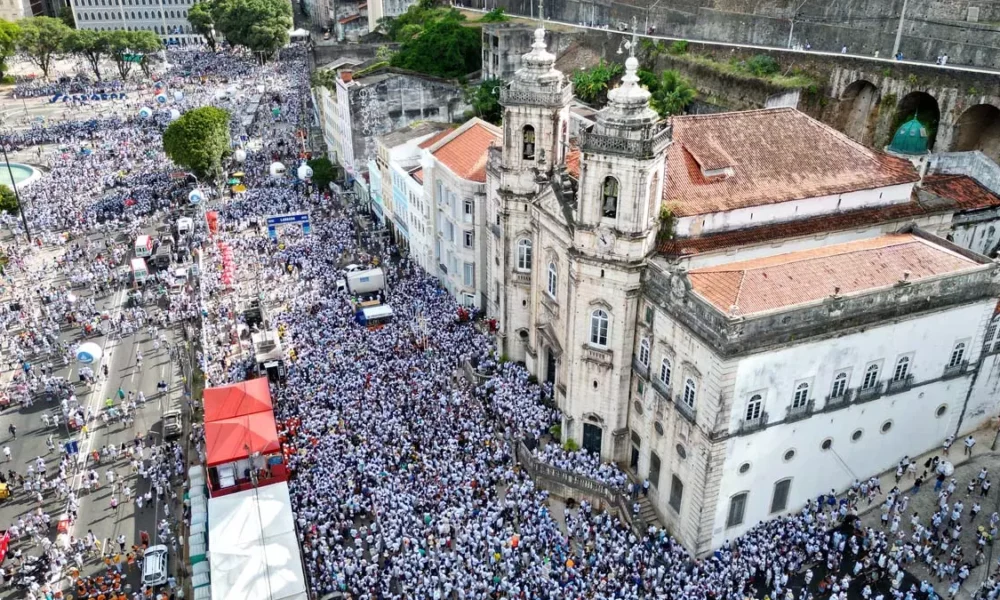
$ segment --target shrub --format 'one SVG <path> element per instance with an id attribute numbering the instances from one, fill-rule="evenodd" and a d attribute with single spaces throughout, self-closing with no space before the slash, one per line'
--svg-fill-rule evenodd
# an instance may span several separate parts
<path id="1" fill-rule="evenodd" d="M 580 450 L 579 444 L 574 440 L 570 437 L 563 445 L 563 449 L 569 452 L 574 452 Z"/>
<path id="2" fill-rule="evenodd" d="M 687 53 L 688 49 L 688 42 L 685 40 L 676 40 L 670 45 L 669 49 L 669 53 L 673 55 L 682 55 Z"/>
<path id="3" fill-rule="evenodd" d="M 743 65 L 744 70 L 753 75 L 759 77 L 766 77 L 776 73 L 781 69 L 779 64 L 772 56 L 760 54 L 762 55 L 756 55 L 747 60 Z"/>

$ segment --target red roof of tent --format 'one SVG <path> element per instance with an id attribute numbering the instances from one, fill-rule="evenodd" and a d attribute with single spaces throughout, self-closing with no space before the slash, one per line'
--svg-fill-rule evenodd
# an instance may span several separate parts
<path id="1" fill-rule="evenodd" d="M 273 414 L 270 411 L 213 421 L 205 424 L 205 430 L 207 453 L 207 467 L 247 458 L 253 453 L 270 454 L 280 451 L 280 445 Z"/>
<path id="2" fill-rule="evenodd" d="M 205 422 L 209 422 L 262 412 L 271 412 L 273 408 L 266 376 L 229 385 L 209 388 L 203 391 L 203 400 L 205 415 Z"/>

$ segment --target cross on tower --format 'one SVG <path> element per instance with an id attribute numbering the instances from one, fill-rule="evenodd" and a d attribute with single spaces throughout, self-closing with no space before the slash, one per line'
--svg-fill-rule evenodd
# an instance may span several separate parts
<path id="1" fill-rule="evenodd" d="M 638 40 L 637 21 L 637 17 L 633 14 L 632 21 L 632 38 L 630 48 L 630 57 L 635 57 L 635 53 Z"/>
<path id="2" fill-rule="evenodd" d="M 543 30 L 544 28 L 544 0 L 539 0 L 539 15 L 540 25 Z"/>

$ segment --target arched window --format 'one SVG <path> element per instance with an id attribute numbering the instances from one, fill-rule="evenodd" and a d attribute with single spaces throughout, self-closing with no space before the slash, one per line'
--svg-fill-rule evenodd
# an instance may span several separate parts
<path id="1" fill-rule="evenodd" d="M 535 135 L 534 128 L 530 125 L 525 125 L 522 131 L 522 155 L 524 160 L 534 160 L 535 156 Z"/>
<path id="2" fill-rule="evenodd" d="M 547 288 L 548 294 L 554 298 L 556 297 L 557 289 L 557 272 L 555 262 L 550 262 L 548 268 L 548 275 Z"/>
<path id="3" fill-rule="evenodd" d="M 650 358 L 650 343 L 648 338 L 645 338 L 640 341 L 639 350 L 639 359 L 640 363 L 648 367 Z"/>
<path id="4" fill-rule="evenodd" d="M 762 396 L 758 394 L 754 394 L 748 402 L 745 414 L 745 421 L 754 421 L 760 418 L 762 413 Z"/>
<path id="5" fill-rule="evenodd" d="M 670 360 L 667 358 L 663 358 L 661 362 L 660 375 L 660 379 L 664 385 L 668 386 L 670 385 L 671 377 L 672 366 Z"/>
<path id="6" fill-rule="evenodd" d="M 997 348 L 997 333 L 1000 328 L 1000 316 L 993 318 L 986 331 L 984 338 L 984 352 L 991 352 Z"/>
<path id="7" fill-rule="evenodd" d="M 609 322 L 610 322 L 608 313 L 602 309 L 597 309 L 592 312 L 591 319 L 590 344 L 598 346 L 606 346 L 608 341 Z"/>
<path id="8" fill-rule="evenodd" d="M 683 397 L 683 401 L 689 408 L 694 408 L 696 399 L 696 385 L 692 378 L 688 378 L 685 382 Z"/>
<path id="9" fill-rule="evenodd" d="M 617 212 L 619 193 L 619 181 L 615 178 L 610 176 L 605 178 L 602 188 L 602 216 L 605 218 L 617 218 Z"/>
<path id="10" fill-rule="evenodd" d="M 798 385 L 793 396 L 792 408 L 799 408 L 804 406 L 808 403 L 809 389 L 809 384 L 804 382 Z"/>
<path id="11" fill-rule="evenodd" d="M 843 396 L 846 392 L 848 379 L 846 371 L 837 374 L 834 380 L 831 391 L 831 397 L 837 398 Z"/>
<path id="12" fill-rule="evenodd" d="M 517 248 L 518 255 L 517 264 L 518 270 L 525 271 L 530 271 L 532 264 L 532 242 L 528 239 L 522 239 L 518 241 Z"/>
<path id="13" fill-rule="evenodd" d="M 910 358 L 904 356 L 897 361 L 893 375 L 893 381 L 903 381 L 907 376 L 910 362 Z"/>
<path id="14" fill-rule="evenodd" d="M 650 223 L 654 223 L 657 217 L 661 201 L 659 193 L 658 195 L 659 181 L 659 172 L 654 172 L 651 178 L 649 189 L 648 206 L 648 218 Z"/>
<path id="15" fill-rule="evenodd" d="M 867 368 L 863 382 L 862 389 L 866 390 L 874 388 L 878 382 L 879 370 L 879 366 L 876 364 L 872 364 Z"/>
<path id="16" fill-rule="evenodd" d="M 965 343 L 957 343 L 954 348 L 949 362 L 949 367 L 955 367 L 959 365 L 963 361 L 966 346 Z"/>

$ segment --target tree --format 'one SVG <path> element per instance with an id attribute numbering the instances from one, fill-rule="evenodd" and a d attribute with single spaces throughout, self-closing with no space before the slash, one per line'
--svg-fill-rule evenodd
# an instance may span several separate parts
<path id="1" fill-rule="evenodd" d="M 482 81 L 479 85 L 466 90 L 466 99 L 472 109 L 474 115 L 497 126 L 501 124 L 503 109 L 499 102 L 499 89 L 504 83 L 499 79 L 494 78 Z"/>
<path id="2" fill-rule="evenodd" d="M 204 37 L 208 43 L 213 52 L 216 50 L 216 41 L 214 35 L 214 20 L 211 13 L 211 5 L 206 2 L 196 2 L 188 11 L 188 20 L 195 32 Z"/>
<path id="3" fill-rule="evenodd" d="M 329 189 L 329 183 L 333 181 L 335 177 L 335 171 L 334 166 L 330 160 L 324 156 L 307 161 L 308 166 L 313 169 L 312 181 L 319 189 L 324 191 Z"/>
<path id="4" fill-rule="evenodd" d="M 611 81 L 621 73 L 623 67 L 617 63 L 606 63 L 602 58 L 597 66 L 588 69 L 575 72 L 573 76 L 574 91 L 579 98 L 585 102 L 603 105 L 607 100 L 607 92 Z"/>
<path id="5" fill-rule="evenodd" d="M 663 117 L 673 115 L 682 114 L 684 110 L 697 96 L 697 90 L 691 86 L 689 82 L 675 70 L 663 71 L 655 89 L 650 89 L 651 94 L 650 105 L 655 110 Z"/>
<path id="6" fill-rule="evenodd" d="M 391 35 L 395 41 L 401 42 L 401 47 L 391 60 L 394 66 L 442 77 L 460 77 L 481 68 L 481 33 L 478 28 L 466 26 L 464 15 L 451 8 L 424 9 L 422 3 L 411 7 L 407 12 L 394 20 L 391 25 Z"/>
<path id="7" fill-rule="evenodd" d="M 502 7 L 497 7 L 485 14 L 483 16 L 479 21 L 485 23 L 506 22 L 510 20 L 510 18 Z"/>
<path id="8" fill-rule="evenodd" d="M 13 214 L 17 212 L 19 207 L 16 196 L 10 187 L 0 183 L 0 211 L 10 214 Z"/>
<path id="9" fill-rule="evenodd" d="M 97 79 L 101 81 L 100 63 L 103 58 L 108 55 L 110 49 L 108 32 L 101 32 L 93 30 L 74 30 L 67 36 L 64 46 L 65 51 L 84 58 L 89 64 Z"/>
<path id="10" fill-rule="evenodd" d="M 0 79 L 6 70 L 6 61 L 15 53 L 21 33 L 20 27 L 15 23 L 0 19 Z"/>
<path id="11" fill-rule="evenodd" d="M 116 30 L 103 33 L 108 45 L 108 53 L 115 64 L 122 80 L 126 80 L 134 65 L 139 65 L 145 74 L 149 77 L 149 56 L 161 48 L 161 42 L 158 36 L 150 31 L 137 31 Z"/>
<path id="12" fill-rule="evenodd" d="M 191 171 L 200 179 L 216 179 L 222 175 L 222 159 L 230 149 L 230 113 L 223 109 L 207 106 L 188 111 L 169 125 L 163 134 L 163 146 L 167 155 L 174 163 Z"/>
<path id="13" fill-rule="evenodd" d="M 75 19 L 73 13 L 72 8 L 68 5 L 61 8 L 58 14 L 58 18 L 63 21 L 64 24 L 71 29 L 76 29 Z"/>
<path id="14" fill-rule="evenodd" d="M 263 61 L 289 42 L 288 32 L 293 26 L 291 4 L 286 0 L 216 0 L 211 4 L 210 13 L 216 28 L 230 44 L 243 46 L 258 54 Z"/>
<path id="15" fill-rule="evenodd" d="M 43 76 L 47 79 L 52 60 L 61 53 L 66 39 L 72 30 L 59 19 L 50 17 L 41 16 L 23 19 L 19 22 L 21 34 L 18 46 L 29 58 L 36 65 L 42 70 Z"/>
<path id="16" fill-rule="evenodd" d="M 140 56 L 138 63 L 142 71 L 147 78 L 151 77 L 150 67 L 154 54 L 163 48 L 163 44 L 158 35 L 153 32 L 140 30 L 130 32 L 133 52 L 137 52 Z"/>

